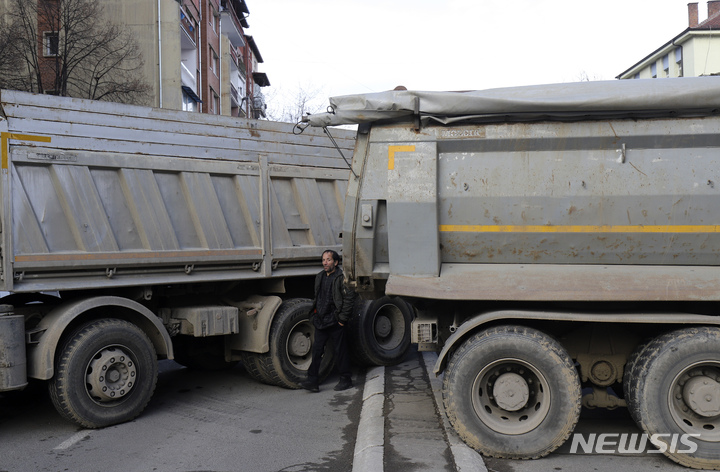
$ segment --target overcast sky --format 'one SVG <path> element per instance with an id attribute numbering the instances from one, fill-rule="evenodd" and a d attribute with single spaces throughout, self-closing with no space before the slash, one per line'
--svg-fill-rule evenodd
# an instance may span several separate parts
<path id="1" fill-rule="evenodd" d="M 688 28 L 687 0 L 316 0 L 246 0 L 250 13 L 246 33 L 254 37 L 264 60 L 258 69 L 267 73 L 272 86 L 264 92 L 295 90 L 299 86 L 321 89 L 321 95 L 328 96 L 384 91 L 402 85 L 415 90 L 473 90 L 509 86 L 578 81 L 584 75 L 592 79 L 610 80 Z M 707 17 L 707 1 L 699 1 L 700 22 Z"/>

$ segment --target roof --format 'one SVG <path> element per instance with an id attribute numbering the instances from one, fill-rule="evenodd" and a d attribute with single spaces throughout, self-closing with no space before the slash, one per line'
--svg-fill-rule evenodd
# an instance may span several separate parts
<path id="1" fill-rule="evenodd" d="M 252 74 L 254 82 L 259 86 L 262 87 L 270 86 L 270 82 L 268 77 L 266 73 L 258 72 L 253 72 Z"/>
<path id="2" fill-rule="evenodd" d="M 247 41 L 258 63 L 262 63 L 264 62 L 254 39 L 251 35 L 246 35 Z"/>
<path id="3" fill-rule="evenodd" d="M 716 13 L 709 17 L 704 21 L 698 24 L 698 26 L 693 28 L 688 28 L 691 30 L 711 30 L 720 29 L 720 11 L 716 12 Z"/>
<path id="4" fill-rule="evenodd" d="M 327 126 L 364 123 L 383 120 L 404 120 L 416 117 L 446 124 L 469 119 L 480 121 L 519 121 L 545 119 L 591 119 L 720 113 L 720 77 L 687 77 L 658 80 L 624 80 L 581 82 L 494 89 L 463 92 L 432 92 L 397 90 L 377 93 L 341 96 L 330 98 L 331 112 L 311 115 L 302 119 L 314 126 Z"/>

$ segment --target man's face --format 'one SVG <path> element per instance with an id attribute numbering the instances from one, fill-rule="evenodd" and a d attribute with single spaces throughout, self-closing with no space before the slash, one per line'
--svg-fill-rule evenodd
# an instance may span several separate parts
<path id="1" fill-rule="evenodd" d="M 327 274 L 333 273 L 338 264 L 333 258 L 331 253 L 325 253 L 322 257 L 323 268 Z"/>

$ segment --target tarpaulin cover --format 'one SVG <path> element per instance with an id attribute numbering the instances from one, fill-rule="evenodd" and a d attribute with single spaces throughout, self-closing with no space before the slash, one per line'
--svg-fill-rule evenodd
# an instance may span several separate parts
<path id="1" fill-rule="evenodd" d="M 381 120 L 407 119 L 414 116 L 446 123 L 470 119 L 537 119 L 548 118 L 569 119 L 580 116 L 620 116 L 701 113 L 717 113 L 720 109 L 720 77 L 691 77 L 681 78 L 598 81 L 541 85 L 459 92 L 395 91 L 341 96 L 330 98 L 330 104 L 334 112 L 310 115 L 303 119 L 313 126 L 328 126 L 365 123 Z"/>

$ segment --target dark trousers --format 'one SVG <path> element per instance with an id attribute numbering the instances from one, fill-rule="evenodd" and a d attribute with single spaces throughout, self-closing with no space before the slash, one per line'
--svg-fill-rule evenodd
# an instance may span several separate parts
<path id="1" fill-rule="evenodd" d="M 345 327 L 338 325 L 323 329 L 315 329 L 314 341 L 312 351 L 312 361 L 308 371 L 308 380 L 315 383 L 319 382 L 319 372 L 322 359 L 326 345 L 329 340 L 334 348 L 335 360 L 336 366 L 340 374 L 341 379 L 347 380 L 351 380 L 351 366 L 347 346 L 347 339 Z"/>

